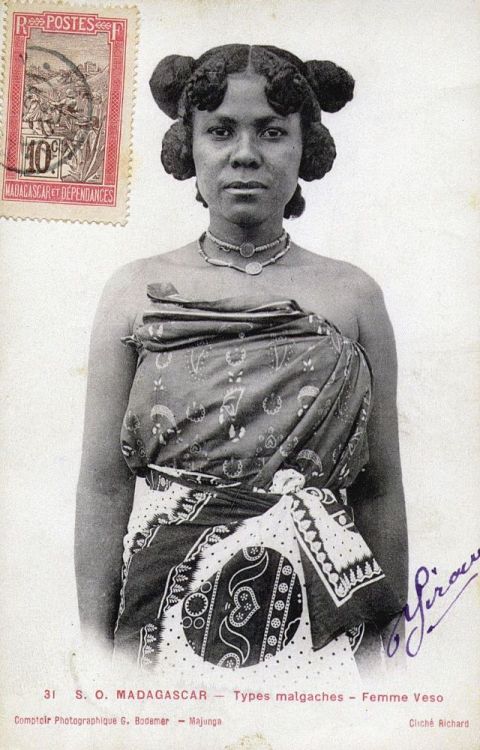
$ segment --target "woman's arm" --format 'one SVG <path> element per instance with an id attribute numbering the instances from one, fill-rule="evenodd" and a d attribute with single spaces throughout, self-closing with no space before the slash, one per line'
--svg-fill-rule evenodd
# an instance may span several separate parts
<path id="1" fill-rule="evenodd" d="M 353 502 L 355 522 L 360 532 L 371 547 L 375 557 L 387 576 L 403 605 L 407 601 L 408 587 L 408 548 L 405 506 L 402 482 L 398 436 L 398 420 L 396 402 L 397 376 L 397 360 L 393 331 L 385 306 L 381 289 L 370 279 L 363 285 L 358 316 L 360 342 L 366 350 L 373 372 L 373 405 L 367 431 L 369 447 L 369 462 L 348 492 Z"/>
<path id="2" fill-rule="evenodd" d="M 130 334 L 131 319 L 126 308 L 127 294 L 127 275 L 122 268 L 106 286 L 96 314 L 91 340 L 82 460 L 78 486 L 75 537 L 75 564 L 80 618 L 82 630 L 86 636 L 94 636 L 104 645 L 111 644 L 118 607 L 123 549 L 122 544 L 133 500 L 135 481 L 123 458 L 120 448 L 120 431 L 136 366 L 136 353 L 121 343 L 121 337 Z"/>

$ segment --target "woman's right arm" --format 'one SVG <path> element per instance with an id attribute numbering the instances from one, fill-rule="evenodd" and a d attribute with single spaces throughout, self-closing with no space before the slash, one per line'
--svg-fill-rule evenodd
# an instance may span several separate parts
<path id="1" fill-rule="evenodd" d="M 118 609 L 124 536 L 133 501 L 135 478 L 127 467 L 120 449 L 120 431 L 136 366 L 136 353 L 121 343 L 121 337 L 131 334 L 132 314 L 128 309 L 128 275 L 123 268 L 107 283 L 97 311 L 91 339 L 82 459 L 78 485 L 75 533 L 75 563 L 80 619 L 83 634 L 103 645 L 111 646 Z"/>

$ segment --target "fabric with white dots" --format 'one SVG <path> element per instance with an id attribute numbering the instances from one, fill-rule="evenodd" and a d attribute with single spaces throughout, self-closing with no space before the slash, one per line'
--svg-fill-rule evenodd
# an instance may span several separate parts
<path id="1" fill-rule="evenodd" d="M 322 659 L 342 633 L 356 627 L 365 621 L 376 621 L 389 616 L 395 604 L 383 572 L 353 523 L 348 510 L 331 491 L 305 487 L 305 477 L 292 470 L 280 470 L 271 482 L 274 490 L 290 489 L 290 494 L 247 490 L 238 484 L 230 486 L 219 484 L 217 478 L 169 468 L 151 467 L 150 488 L 136 504 L 126 539 L 120 610 L 115 635 L 115 655 L 135 659 L 141 669 L 154 670 L 163 664 L 169 650 L 167 632 L 176 632 L 175 641 L 185 642 L 199 662 L 211 662 L 215 668 L 248 669 L 287 658 L 304 637 L 308 654 L 321 652 Z"/>

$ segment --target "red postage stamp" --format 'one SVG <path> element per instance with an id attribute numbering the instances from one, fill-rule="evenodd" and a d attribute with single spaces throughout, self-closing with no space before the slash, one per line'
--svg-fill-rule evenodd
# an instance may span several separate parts
<path id="1" fill-rule="evenodd" d="M 1 215 L 6 217 L 75 220 L 126 223 L 130 155 L 133 79 L 137 16 L 135 8 L 79 6 L 39 3 L 12 3 L 7 11 L 4 81 L 3 143 L 1 156 Z"/>

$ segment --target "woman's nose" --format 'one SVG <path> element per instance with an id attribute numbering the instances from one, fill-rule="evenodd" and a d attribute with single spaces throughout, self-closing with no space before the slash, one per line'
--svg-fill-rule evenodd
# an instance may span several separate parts
<path id="1" fill-rule="evenodd" d="M 256 168 L 260 165 L 261 159 L 261 155 L 256 142 L 256 135 L 246 132 L 241 134 L 240 134 L 233 147 L 231 157 L 231 163 L 232 167 L 243 167 L 247 166 L 251 168 Z"/>

